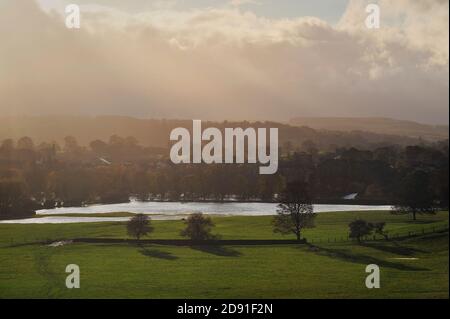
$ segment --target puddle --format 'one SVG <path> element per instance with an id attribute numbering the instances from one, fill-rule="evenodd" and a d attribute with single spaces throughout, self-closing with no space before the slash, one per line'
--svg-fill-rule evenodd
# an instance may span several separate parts
<path id="1" fill-rule="evenodd" d="M 57 241 L 52 243 L 47 246 L 51 247 L 58 247 L 66 245 L 73 243 L 72 239 L 67 241 Z"/>

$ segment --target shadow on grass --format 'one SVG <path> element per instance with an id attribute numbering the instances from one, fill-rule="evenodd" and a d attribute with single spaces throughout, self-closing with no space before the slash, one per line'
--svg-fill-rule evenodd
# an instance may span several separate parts
<path id="1" fill-rule="evenodd" d="M 389 246 L 384 244 L 376 243 L 363 243 L 362 246 L 369 248 L 375 249 L 380 251 L 399 255 L 404 256 L 412 256 L 416 253 L 428 253 L 427 251 L 423 250 L 399 245 L 398 243 L 392 242 L 393 246 Z"/>
<path id="2" fill-rule="evenodd" d="M 399 270 L 410 271 L 430 271 L 430 269 L 425 268 L 406 265 L 387 261 L 370 256 L 361 254 L 357 254 L 345 249 L 332 249 L 323 247 L 315 246 L 310 245 L 310 250 L 314 252 L 319 255 L 337 259 L 350 262 L 367 265 L 371 264 L 375 264 L 381 267 L 385 267 Z"/>
<path id="3" fill-rule="evenodd" d="M 154 248 L 140 247 L 139 252 L 143 255 L 149 257 L 162 259 L 169 260 L 175 260 L 179 258 L 168 252 L 165 252 Z"/>
<path id="4" fill-rule="evenodd" d="M 34 246 L 38 246 L 47 245 L 51 243 L 51 242 L 46 243 L 48 242 L 43 243 L 39 242 L 36 242 L 32 243 L 21 243 L 13 244 L 2 246 L 4 248 L 15 248 L 19 247 Z"/>
<path id="5" fill-rule="evenodd" d="M 414 220 L 416 221 L 409 219 L 411 220 L 403 221 L 402 222 L 402 223 L 406 223 L 410 225 L 426 225 L 435 223 L 441 220 L 431 220 L 427 219 L 423 220 Z"/>
<path id="6" fill-rule="evenodd" d="M 229 257 L 240 257 L 241 253 L 238 251 L 227 247 L 215 245 L 202 245 L 196 246 L 198 245 L 194 246 L 191 246 L 191 249 L 197 250 L 203 252 L 211 254 L 218 256 Z"/>

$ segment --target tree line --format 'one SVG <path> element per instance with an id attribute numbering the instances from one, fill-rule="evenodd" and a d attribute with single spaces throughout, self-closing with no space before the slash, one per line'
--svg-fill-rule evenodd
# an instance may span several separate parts
<path id="1" fill-rule="evenodd" d="M 35 209 L 65 206 L 79 206 L 97 203 L 112 203 L 127 202 L 132 196 L 138 200 L 164 200 L 183 201 L 206 200 L 222 201 L 229 200 L 279 202 L 282 193 L 290 182 L 299 181 L 306 183 L 314 201 L 334 203 L 345 202 L 342 198 L 347 194 L 358 193 L 355 203 L 374 203 L 397 204 L 400 209 L 404 198 L 417 198 L 416 215 L 421 213 L 421 202 L 433 202 L 437 207 L 448 208 L 448 140 L 432 144 L 407 146 L 391 145 L 368 150 L 351 147 L 340 147 L 326 151 L 321 149 L 311 141 L 305 141 L 298 149 L 283 144 L 280 149 L 279 170 L 276 175 L 259 175 L 257 166 L 249 164 L 229 165 L 186 164 L 175 165 L 168 159 L 168 149 L 141 146 L 134 137 L 122 137 L 114 135 L 107 141 L 96 140 L 91 142 L 88 147 L 80 145 L 74 137 L 66 136 L 62 145 L 52 142 L 36 144 L 27 136 L 14 141 L 9 139 L 0 142 L 0 218 L 13 217 L 32 214 Z"/>

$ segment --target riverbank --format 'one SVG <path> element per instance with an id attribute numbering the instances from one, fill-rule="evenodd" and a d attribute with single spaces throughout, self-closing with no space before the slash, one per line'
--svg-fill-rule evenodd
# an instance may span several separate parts
<path id="1" fill-rule="evenodd" d="M 276 215 L 278 208 L 278 203 L 261 203 L 237 202 L 221 203 L 213 202 L 209 203 L 203 202 L 148 202 L 132 201 L 128 203 L 104 205 L 95 205 L 83 207 L 73 207 L 44 210 L 37 211 L 36 218 L 20 219 L 16 220 L 0 221 L 0 223 L 19 223 L 23 224 L 46 223 L 77 223 L 100 222 L 120 222 L 125 221 L 134 214 L 140 213 L 149 215 L 153 220 L 180 220 L 195 212 L 201 212 L 207 215 L 214 216 L 267 216 Z M 392 206 L 339 205 L 341 204 L 334 205 L 314 204 L 314 211 L 318 213 L 342 211 L 390 211 Z"/>

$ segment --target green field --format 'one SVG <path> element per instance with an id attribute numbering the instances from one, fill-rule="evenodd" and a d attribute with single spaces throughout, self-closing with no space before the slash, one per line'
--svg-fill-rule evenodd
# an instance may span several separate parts
<path id="1" fill-rule="evenodd" d="M 343 213 L 320 213 L 316 220 L 317 227 L 303 233 L 315 246 L 299 245 L 200 247 L 182 247 L 155 245 L 101 244 L 74 244 L 58 247 L 45 246 L 42 242 L 82 237 L 97 238 L 127 238 L 124 223 L 35 224 L 28 225 L 12 224 L 0 224 L 0 298 L 226 298 L 448 298 L 448 231 L 439 232 L 448 225 L 448 212 L 442 212 L 434 216 L 420 216 L 418 221 L 414 222 L 407 216 L 396 216 L 386 212 L 367 212 Z M 224 239 L 292 239 L 295 237 L 274 234 L 270 225 L 271 217 L 217 217 L 215 231 Z M 400 238 L 389 241 L 370 241 L 362 245 L 347 241 L 347 223 L 358 217 L 371 221 L 385 221 L 390 235 L 416 235 L 408 238 Z M 155 232 L 148 238 L 161 239 L 171 239 L 180 238 L 179 233 L 183 226 L 182 221 L 153 221 Z M 65 285 L 65 267 L 69 264 L 78 264 L 81 271 L 81 289 L 67 289 Z M 381 269 L 381 289 L 367 289 L 364 284 L 366 276 L 365 267 L 369 264 L 378 264 Z"/>

